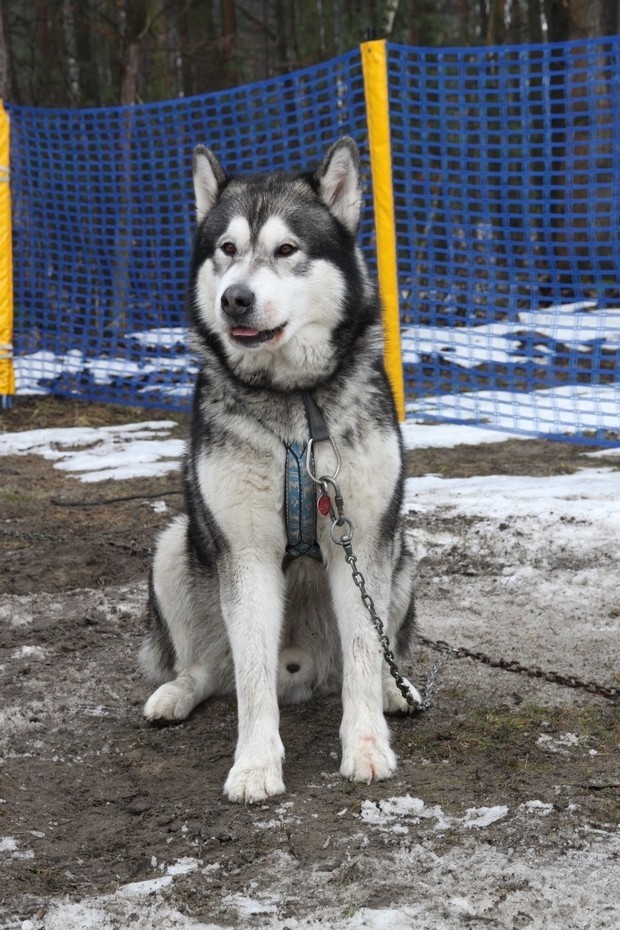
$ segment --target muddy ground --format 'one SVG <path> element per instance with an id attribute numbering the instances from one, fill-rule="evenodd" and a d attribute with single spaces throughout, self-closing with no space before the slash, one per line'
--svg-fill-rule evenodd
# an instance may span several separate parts
<path id="1" fill-rule="evenodd" d="M 328 697 L 281 711 L 287 794 L 259 807 L 245 808 L 224 801 L 222 789 L 235 744 L 235 700 L 209 700 L 180 727 L 147 727 L 140 710 L 149 691 L 136 670 L 136 655 L 142 631 L 145 584 L 155 535 L 180 508 L 179 476 L 84 484 L 36 456 L 2 457 L 0 495 L 0 928 L 173 927 L 208 925 L 231 927 L 384 927 L 612 928 L 620 925 L 618 893 L 619 856 L 620 728 L 617 705 L 603 697 L 486 667 L 468 659 L 449 662 L 431 710 L 422 716 L 390 720 L 400 769 L 393 781 L 371 786 L 351 785 L 338 778 L 340 700 Z M 425 539 L 418 567 L 419 620 L 424 632 L 504 657 L 618 685 L 618 657 L 600 631 L 620 617 L 616 552 L 549 551 L 545 563 L 526 567 L 527 550 L 513 557 L 523 569 L 511 588 L 506 586 L 506 551 L 519 549 L 519 527 L 479 527 L 472 518 L 439 513 L 408 516 L 413 536 Z M 410 475 L 564 474 L 585 467 L 618 467 L 618 459 L 591 460 L 570 444 L 517 441 L 409 453 Z M 152 420 L 153 413 L 41 399 L 23 401 L 0 417 L 5 430 Z M 412 677 L 423 680 L 436 655 L 419 648 Z M 478 531 L 503 539 L 501 547 L 472 545 Z M 609 572 L 609 583 L 594 587 L 589 572 Z"/>

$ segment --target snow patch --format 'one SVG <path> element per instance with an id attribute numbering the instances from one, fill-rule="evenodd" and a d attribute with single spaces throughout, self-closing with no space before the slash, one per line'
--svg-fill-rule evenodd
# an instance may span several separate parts
<path id="1" fill-rule="evenodd" d="M 579 746 L 581 741 L 577 735 L 571 732 L 552 737 L 546 734 L 539 736 L 537 740 L 537 744 L 548 752 L 569 755 L 569 750 Z"/>
<path id="2" fill-rule="evenodd" d="M 74 427 L 54 429 L 42 429 L 0 434 L 0 455 L 23 455 L 36 454 L 53 462 L 55 468 L 77 474 L 83 482 L 92 482 L 102 480 L 160 476 L 179 468 L 185 445 L 184 441 L 169 438 L 170 431 L 177 425 L 175 421 L 147 421 L 139 423 L 100 427 Z"/>
<path id="3" fill-rule="evenodd" d="M 34 858 L 34 852 L 31 850 L 23 850 L 19 848 L 19 843 L 12 837 L 0 837 L 0 855 L 7 854 L 13 859 L 28 860 Z"/>
<path id="4" fill-rule="evenodd" d="M 245 917 L 264 914 L 273 914 L 277 912 L 277 905 L 274 901 L 279 900 L 273 896 L 266 897 L 265 900 L 238 893 L 226 895 L 223 899 L 223 904 L 228 907 L 235 910 L 240 917 L 247 916 Z"/>
<path id="5" fill-rule="evenodd" d="M 536 799 L 524 803 L 519 807 L 528 813 L 533 813 L 542 816 L 546 816 L 553 812 L 555 806 L 551 803 L 546 803 Z"/>
<path id="6" fill-rule="evenodd" d="M 445 814 L 440 805 L 427 806 L 423 800 L 407 796 L 384 799 L 378 802 L 364 801 L 361 808 L 361 817 L 364 822 L 383 831 L 398 833 L 409 833 L 409 825 L 419 824 L 421 820 L 435 821 L 433 828 L 437 830 L 445 830 L 452 827 L 475 828 L 485 828 L 508 814 L 508 808 L 502 805 L 491 807 L 469 808 L 462 817 Z"/>

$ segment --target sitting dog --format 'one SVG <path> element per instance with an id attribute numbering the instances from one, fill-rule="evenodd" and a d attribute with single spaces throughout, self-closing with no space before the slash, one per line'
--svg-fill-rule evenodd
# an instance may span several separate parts
<path id="1" fill-rule="evenodd" d="M 342 776 L 367 783 L 389 777 L 397 766 L 384 713 L 409 709 L 383 660 L 379 639 L 340 547 L 332 537 L 336 492 L 343 497 L 347 526 L 353 527 L 358 565 L 397 658 L 408 656 L 414 632 L 413 561 L 399 522 L 403 491 L 402 442 L 383 363 L 379 300 L 356 241 L 362 201 L 360 161 L 354 140 L 342 138 L 329 149 L 316 171 L 295 175 L 228 176 L 210 149 L 198 145 L 193 160 L 197 223 L 188 302 L 200 365 L 193 403 L 191 432 L 184 467 L 185 511 L 159 537 L 150 580 L 149 628 L 141 653 L 143 669 L 158 686 L 143 711 L 149 721 L 181 721 L 209 695 L 237 692 L 239 741 L 224 792 L 232 801 L 257 802 L 284 791 L 278 702 L 300 702 L 315 693 L 342 689 Z"/>

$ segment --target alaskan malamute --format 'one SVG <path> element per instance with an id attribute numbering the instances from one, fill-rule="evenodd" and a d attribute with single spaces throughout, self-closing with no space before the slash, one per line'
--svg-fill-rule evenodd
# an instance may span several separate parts
<path id="1" fill-rule="evenodd" d="M 284 791 L 278 701 L 295 702 L 342 687 L 342 776 L 362 783 L 389 777 L 397 765 L 383 713 L 408 710 L 383 659 L 379 639 L 332 527 L 338 515 L 334 493 L 339 489 L 357 561 L 397 658 L 407 657 L 414 633 L 413 563 L 399 524 L 403 482 L 401 437 L 383 365 L 379 302 L 356 241 L 362 199 L 359 155 L 354 141 L 345 137 L 330 147 L 316 172 L 298 175 L 228 176 L 209 148 L 196 147 L 193 163 L 197 221 L 189 303 L 200 364 L 184 476 L 186 515 L 177 518 L 159 538 L 151 574 L 148 631 L 140 656 L 147 676 L 159 685 L 144 707 L 150 721 L 180 721 L 210 695 L 237 692 L 239 741 L 224 791 L 232 801 L 256 802 Z M 317 513 L 315 486 L 306 472 L 335 479 L 318 486 L 321 513 Z"/>

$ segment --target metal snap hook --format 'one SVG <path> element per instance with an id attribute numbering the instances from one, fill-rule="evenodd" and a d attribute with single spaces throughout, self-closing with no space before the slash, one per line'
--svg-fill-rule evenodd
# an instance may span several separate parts
<path id="1" fill-rule="evenodd" d="M 308 442 L 306 461 L 306 467 L 309 477 L 317 484 L 321 484 L 325 477 L 332 480 L 336 480 L 341 468 L 341 459 L 337 448 L 333 439 L 329 436 L 329 440 L 336 459 L 336 467 L 333 475 L 320 477 L 313 473 L 312 468 L 313 457 L 312 452 L 315 440 L 311 438 Z"/>

